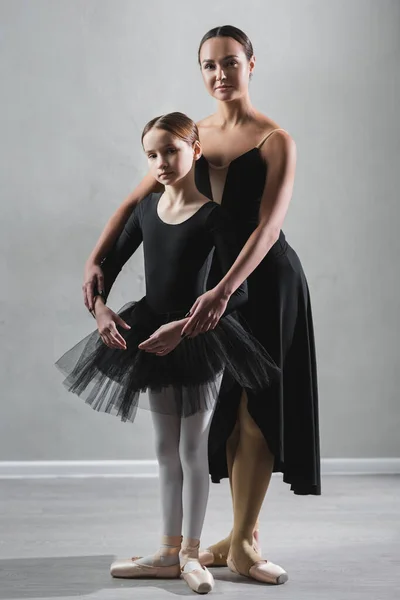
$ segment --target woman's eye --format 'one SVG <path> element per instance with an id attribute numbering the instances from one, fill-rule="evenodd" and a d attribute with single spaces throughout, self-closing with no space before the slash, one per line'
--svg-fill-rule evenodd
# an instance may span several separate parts
<path id="1" fill-rule="evenodd" d="M 206 64 L 204 67 L 205 70 L 213 67 L 214 66 L 210 64 Z"/>
<path id="2" fill-rule="evenodd" d="M 228 63 L 230 66 L 234 66 L 237 65 L 237 61 L 233 60 Z"/>
<path id="3" fill-rule="evenodd" d="M 155 154 L 152 154 L 147 156 L 149 157 L 147 158 L 151 159 L 155 158 Z"/>

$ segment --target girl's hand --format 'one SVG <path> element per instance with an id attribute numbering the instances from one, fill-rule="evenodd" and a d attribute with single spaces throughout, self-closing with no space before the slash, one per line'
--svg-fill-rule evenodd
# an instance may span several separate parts
<path id="1" fill-rule="evenodd" d="M 96 302 L 96 319 L 101 339 L 108 347 L 119 349 L 126 350 L 127 346 L 125 340 L 118 331 L 116 325 L 118 325 L 128 330 L 131 328 L 123 319 L 100 301 Z"/>
<path id="2" fill-rule="evenodd" d="M 223 295 L 217 288 L 213 288 L 197 298 L 190 311 L 190 318 L 187 322 L 182 331 L 182 335 L 185 335 L 191 338 L 195 337 L 199 334 L 215 328 L 226 309 L 229 300 L 229 296 Z"/>
<path id="3" fill-rule="evenodd" d="M 175 321 L 163 325 L 154 332 L 148 339 L 141 343 L 138 347 L 146 352 L 153 353 L 159 356 L 165 356 L 178 346 L 182 339 L 181 334 L 184 321 Z"/>
<path id="4" fill-rule="evenodd" d="M 94 289 L 97 286 L 98 291 L 100 292 L 104 291 L 104 279 L 103 272 L 99 264 L 92 263 L 86 263 L 84 273 L 84 281 L 82 287 L 85 307 L 89 310 L 93 310 L 94 305 L 93 301 Z"/>

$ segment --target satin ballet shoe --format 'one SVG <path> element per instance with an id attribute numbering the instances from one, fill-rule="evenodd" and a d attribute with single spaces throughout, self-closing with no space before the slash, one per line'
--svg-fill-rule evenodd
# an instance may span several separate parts
<path id="1" fill-rule="evenodd" d="M 199 561 L 203 566 L 210 567 L 227 567 L 227 555 L 222 553 L 215 553 L 209 548 L 204 549 L 199 549 Z M 261 554 L 261 549 L 256 538 L 257 537 L 253 537 L 253 550 L 259 554 Z"/>
<path id="2" fill-rule="evenodd" d="M 214 588 L 214 578 L 207 568 L 201 565 L 198 559 L 200 541 L 189 538 L 183 540 L 182 547 L 180 552 L 181 578 L 185 580 L 191 590 L 200 594 L 207 594 Z"/>
<path id="3" fill-rule="evenodd" d="M 254 563 L 250 568 L 247 574 L 245 573 L 241 573 L 237 568 L 230 554 L 227 560 L 227 567 L 233 572 L 256 580 L 262 582 L 277 585 L 283 584 L 288 581 L 288 574 L 283 568 L 269 561 L 261 560 Z"/>
<path id="4" fill-rule="evenodd" d="M 123 559 L 113 562 L 110 568 L 110 572 L 113 577 L 118 578 L 160 578 L 164 579 L 171 578 L 180 578 L 180 568 L 179 564 L 168 566 L 158 566 L 142 565 L 135 562 L 136 560 L 143 557 L 134 557 L 130 559 Z"/>
<path id="5" fill-rule="evenodd" d="M 138 556 L 128 559 L 120 559 L 112 563 L 110 569 L 110 574 L 116 578 L 163 578 L 167 579 L 172 578 L 179 578 L 180 574 L 179 551 L 182 538 L 177 536 L 163 536 L 162 541 L 162 546 L 155 554 L 153 558 L 155 564 L 151 565 L 137 563 L 137 561 L 143 557 Z M 176 563 L 169 565 L 162 565 L 163 558 L 172 557 L 176 554 Z"/>
<path id="6" fill-rule="evenodd" d="M 202 566 L 209 567 L 224 567 L 227 565 L 226 560 L 226 556 L 221 553 L 215 554 L 208 548 L 206 549 L 201 549 L 199 552 L 199 561 Z"/>

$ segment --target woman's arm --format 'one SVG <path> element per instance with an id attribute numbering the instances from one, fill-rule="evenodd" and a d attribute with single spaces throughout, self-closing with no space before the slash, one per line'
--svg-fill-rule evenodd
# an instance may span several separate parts
<path id="1" fill-rule="evenodd" d="M 211 289 L 216 287 L 235 262 L 240 251 L 236 233 L 230 215 L 225 213 L 221 207 L 216 205 L 208 218 L 209 228 L 214 244 L 214 252 L 211 266 L 207 281 L 207 289 Z M 243 281 L 238 286 L 227 298 L 227 303 L 226 308 L 223 314 L 225 316 L 243 306 L 248 301 L 248 292 L 247 281 Z M 214 327 L 213 319 L 210 318 L 205 330 Z"/>
<path id="2" fill-rule="evenodd" d="M 84 281 L 82 288 L 83 292 L 85 305 L 89 310 L 93 310 L 94 289 L 96 286 L 99 291 L 104 291 L 104 279 L 102 270 L 100 264 L 102 260 L 107 254 L 113 245 L 136 205 L 146 196 L 152 192 L 161 191 L 164 187 L 157 182 L 150 174 L 147 174 L 135 189 L 126 198 L 120 206 L 109 219 L 96 244 L 85 264 Z"/>
<path id="3" fill-rule="evenodd" d="M 264 258 L 278 238 L 287 212 L 292 195 L 295 175 L 296 161 L 296 148 L 294 142 L 287 132 L 277 132 L 270 140 L 261 151 L 268 165 L 267 179 L 260 205 L 259 224 L 247 241 L 234 264 L 230 270 L 219 284 L 222 293 L 230 295 L 237 286 L 252 273 Z"/>
<path id="4" fill-rule="evenodd" d="M 218 321 L 222 314 L 221 309 L 226 301 L 239 286 L 257 267 L 277 240 L 291 199 L 294 182 L 296 162 L 296 148 L 294 142 L 287 132 L 279 131 L 272 135 L 262 148 L 261 152 L 268 165 L 267 178 L 263 195 L 261 200 L 258 226 L 246 242 L 235 262 L 216 287 L 197 299 L 191 310 L 191 317 L 182 332 L 189 335 L 204 332 L 211 316 Z"/>

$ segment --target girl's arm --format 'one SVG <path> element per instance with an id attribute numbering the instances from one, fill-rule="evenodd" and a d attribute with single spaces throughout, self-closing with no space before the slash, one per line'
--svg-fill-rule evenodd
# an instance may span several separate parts
<path id="1" fill-rule="evenodd" d="M 100 263 L 110 250 L 123 228 L 134 208 L 143 198 L 152 192 L 161 191 L 165 187 L 161 185 L 148 173 L 139 184 L 114 213 L 108 221 L 95 246 L 85 264 L 84 281 L 82 288 L 84 297 L 84 303 L 89 310 L 93 309 L 94 290 L 96 286 L 99 291 L 104 290 L 104 280 L 103 273 Z"/>
<path id="2" fill-rule="evenodd" d="M 224 307 L 234 291 L 257 267 L 277 240 L 291 199 L 294 181 L 296 161 L 296 149 L 295 144 L 291 137 L 285 131 L 279 131 L 272 135 L 262 148 L 261 152 L 268 166 L 266 183 L 260 206 L 259 225 L 251 235 L 244 246 L 235 262 L 220 282 L 211 290 L 198 298 L 191 309 L 191 318 L 185 326 L 183 332 L 189 335 L 205 331 L 211 315 L 216 323 L 223 313 Z"/>
<path id="3" fill-rule="evenodd" d="M 123 230 L 117 239 L 114 245 L 107 255 L 100 264 L 104 275 L 104 286 L 102 291 L 98 289 L 96 285 L 94 287 L 94 295 L 97 296 L 100 294 L 105 304 L 112 287 L 123 266 L 129 259 L 141 244 L 143 239 L 141 223 L 143 211 L 146 200 L 142 200 L 144 201 L 137 205 L 129 217 L 127 222 Z"/>
<path id="4" fill-rule="evenodd" d="M 127 222 L 122 232 L 116 241 L 113 247 L 102 262 L 102 267 L 104 271 L 104 288 L 101 294 L 95 285 L 94 291 L 94 308 L 91 312 L 96 319 L 100 336 L 103 342 L 111 348 L 126 350 L 127 346 L 125 340 L 118 330 L 117 325 L 126 329 L 130 329 L 130 327 L 120 316 L 105 305 L 111 288 L 123 266 L 141 244 L 142 240 L 142 231 L 141 224 L 143 208 L 145 204 L 145 199 L 134 210 Z"/>

